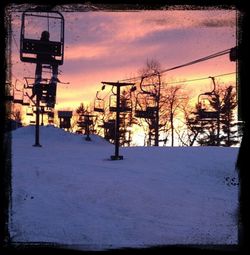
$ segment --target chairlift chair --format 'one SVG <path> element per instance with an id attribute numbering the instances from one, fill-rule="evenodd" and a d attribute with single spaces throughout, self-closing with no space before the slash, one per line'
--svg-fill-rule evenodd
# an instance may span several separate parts
<path id="1" fill-rule="evenodd" d="M 54 118 L 54 112 L 52 111 L 48 111 L 48 117 L 50 118 Z"/>
<path id="2" fill-rule="evenodd" d="M 47 107 L 53 108 L 55 107 L 56 99 L 56 91 L 57 85 L 54 83 L 52 83 L 46 86 L 46 95 L 43 99 L 45 104 L 46 104 Z"/>
<path id="3" fill-rule="evenodd" d="M 206 92 L 208 93 L 203 93 L 198 96 L 198 103 L 199 107 L 200 107 L 198 111 L 198 115 L 200 120 L 211 120 L 216 119 L 219 117 L 219 113 L 218 111 L 213 109 L 210 103 L 210 101 L 214 99 L 217 100 L 217 96 L 212 92 Z"/>
<path id="4" fill-rule="evenodd" d="M 33 112 L 32 107 L 28 107 L 26 110 L 26 115 L 29 116 L 33 116 Z"/>
<path id="5" fill-rule="evenodd" d="M 24 101 L 24 96 L 23 91 L 21 97 L 22 98 L 15 98 L 15 95 L 13 95 L 13 103 L 15 104 L 19 104 L 23 105 Z"/>
<path id="6" fill-rule="evenodd" d="M 86 128 L 86 123 L 81 121 L 78 121 L 77 124 L 78 127 L 81 128 Z"/>
<path id="7" fill-rule="evenodd" d="M 16 82 L 14 86 L 13 95 L 13 103 L 20 104 L 22 105 L 24 101 L 24 87 L 23 87 L 20 89 L 17 88 L 17 79 Z M 17 96 L 16 91 L 18 94 L 19 98 L 17 98 Z"/>
<path id="8" fill-rule="evenodd" d="M 54 112 L 52 111 L 48 111 L 48 115 L 47 113 L 48 118 L 48 122 L 49 124 L 53 124 L 54 122 Z"/>
<path id="9" fill-rule="evenodd" d="M 116 102 L 116 95 L 110 95 L 109 98 L 109 111 L 112 112 L 116 112 L 117 111 Z"/>
<path id="10" fill-rule="evenodd" d="M 95 112 L 99 112 L 103 113 L 104 111 L 103 102 L 100 100 L 95 100 L 94 106 L 94 110 Z"/>
<path id="11" fill-rule="evenodd" d="M 98 97 L 98 93 L 97 91 L 96 97 L 94 103 L 94 110 L 95 112 L 99 112 L 103 113 L 104 111 L 104 100 Z"/>
<path id="12" fill-rule="evenodd" d="M 106 122 L 104 122 L 103 127 L 105 129 L 111 129 L 115 128 L 115 120 L 109 120 Z"/>
<path id="13" fill-rule="evenodd" d="M 51 11 L 47 12 L 41 11 L 37 12 L 37 11 L 28 10 L 23 12 L 22 17 L 22 21 L 20 39 L 20 57 L 21 61 L 31 63 L 40 63 L 39 59 L 37 58 L 37 54 L 41 54 L 51 56 L 54 58 L 49 58 L 43 63 L 49 65 L 53 64 L 62 65 L 64 57 L 64 18 L 60 12 L 56 11 Z M 34 22 L 40 20 L 40 22 L 49 25 L 46 27 L 36 27 L 36 31 L 50 30 L 49 24 L 53 21 L 54 23 L 58 22 L 58 24 L 60 31 L 56 31 L 60 34 L 56 41 L 41 41 L 39 37 L 34 34 L 30 35 L 34 29 Z"/>
<path id="14" fill-rule="evenodd" d="M 132 102 L 130 98 L 121 98 L 120 103 L 120 111 L 123 112 L 131 112 L 132 110 Z"/>
<path id="15" fill-rule="evenodd" d="M 35 125 L 36 123 L 36 121 L 32 120 L 31 119 L 29 123 L 31 124 L 29 125 Z"/>
<path id="16" fill-rule="evenodd" d="M 25 106 L 29 106 L 30 104 L 29 99 L 26 94 L 25 96 L 24 94 L 23 98 L 23 102 L 22 105 Z"/>
<path id="17" fill-rule="evenodd" d="M 154 119 L 155 117 L 155 112 L 157 111 L 156 102 L 152 95 L 147 95 L 145 98 L 144 94 L 146 93 L 142 92 L 139 92 L 137 95 L 136 99 L 135 112 L 135 117 L 140 118 L 150 119 Z M 146 104 L 147 102 L 147 106 Z"/>
<path id="18" fill-rule="evenodd" d="M 72 111 L 58 111 L 58 115 L 59 121 L 60 122 L 59 125 L 60 128 L 64 128 L 69 129 L 71 126 Z"/>
<path id="19" fill-rule="evenodd" d="M 120 101 L 120 112 L 128 112 L 132 111 L 132 103 L 130 98 L 126 98 L 121 96 Z M 109 98 L 109 108 L 110 112 L 117 112 L 116 99 L 116 95 L 111 95 Z"/>
<path id="20" fill-rule="evenodd" d="M 19 104 L 23 104 L 23 99 L 13 99 L 13 103 Z"/>
<path id="21" fill-rule="evenodd" d="M 109 120 L 108 122 L 104 122 L 103 128 L 104 127 L 105 138 L 109 140 L 112 139 L 110 140 L 114 140 L 115 138 L 115 120 Z"/>
<path id="22" fill-rule="evenodd" d="M 146 109 L 149 114 L 153 113 L 153 114 L 157 111 L 156 100 L 155 96 L 151 94 L 152 95 L 147 95 L 146 98 L 147 105 Z"/>
<path id="23" fill-rule="evenodd" d="M 78 127 L 83 127 L 84 128 L 93 124 L 93 120 L 89 120 L 85 119 L 87 120 L 79 121 L 77 123 Z"/>
<path id="24" fill-rule="evenodd" d="M 147 76 L 144 76 L 141 78 L 140 85 L 139 84 L 141 91 L 145 94 L 152 95 L 152 90 L 154 90 L 155 91 L 157 86 L 156 84 L 151 82 L 152 83 L 146 83 L 147 81 Z M 158 76 L 158 81 L 159 83 L 157 84 L 160 84 L 160 77 L 158 73 L 153 74 Z"/>

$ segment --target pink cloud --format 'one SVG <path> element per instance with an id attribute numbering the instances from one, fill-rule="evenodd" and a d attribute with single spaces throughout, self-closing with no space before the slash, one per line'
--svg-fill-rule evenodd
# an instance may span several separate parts
<path id="1" fill-rule="evenodd" d="M 99 58 L 107 55 L 108 53 L 109 55 L 108 49 L 107 47 L 95 45 L 73 45 L 70 47 L 65 49 L 65 61 L 69 60 L 84 59 L 88 59 Z"/>
<path id="2" fill-rule="evenodd" d="M 70 81 L 70 85 L 58 84 L 58 105 L 78 105 L 80 101 L 93 102 L 96 90 L 100 89 L 101 81 L 115 81 L 138 75 L 138 70 L 142 68 L 148 58 L 154 58 L 160 61 L 163 68 L 167 68 L 193 60 L 230 47 L 235 45 L 236 41 L 236 12 L 223 10 L 203 11 L 151 11 L 129 12 L 73 12 L 63 13 L 65 20 L 65 64 L 59 68 L 63 73 L 59 78 L 66 82 Z M 166 82 L 171 76 L 175 79 L 185 79 L 219 74 L 225 72 L 230 72 L 235 69 L 235 63 L 229 61 L 226 56 L 220 59 L 209 61 L 170 73 L 165 76 Z M 13 73 L 21 79 L 25 76 L 34 76 L 35 65 L 20 63 L 19 54 L 13 43 Z M 17 42 L 19 41 L 20 20 L 14 19 L 13 28 Z"/>

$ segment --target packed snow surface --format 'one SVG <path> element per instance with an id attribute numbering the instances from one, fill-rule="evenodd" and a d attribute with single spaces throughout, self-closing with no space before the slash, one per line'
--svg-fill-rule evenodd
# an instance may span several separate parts
<path id="1" fill-rule="evenodd" d="M 69 245 L 83 249 L 100 249 L 130 247 L 146 247 L 158 245 L 181 244 L 238 244 L 237 212 L 238 208 L 238 176 L 235 167 L 238 152 L 238 148 L 204 147 L 120 147 L 120 154 L 124 156 L 124 160 L 111 161 L 110 156 L 114 154 L 114 145 L 95 135 L 91 136 L 92 141 L 86 142 L 83 135 L 73 134 L 57 128 L 49 126 L 40 127 L 40 141 L 42 147 L 33 147 L 35 127 L 30 126 L 17 129 L 12 132 L 12 202 L 10 210 L 10 219 L 9 230 L 13 242 L 51 242 L 63 245 Z"/>

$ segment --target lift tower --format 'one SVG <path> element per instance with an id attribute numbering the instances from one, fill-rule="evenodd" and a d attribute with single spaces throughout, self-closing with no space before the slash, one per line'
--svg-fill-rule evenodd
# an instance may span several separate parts
<path id="1" fill-rule="evenodd" d="M 121 102 L 121 87 L 128 86 L 133 86 L 136 84 L 134 83 L 120 83 L 119 81 L 117 82 L 102 82 L 102 84 L 111 86 L 116 87 L 116 94 L 115 92 L 116 98 L 116 109 L 114 109 L 112 110 L 116 112 L 115 131 L 115 155 L 113 155 L 111 156 L 111 160 L 123 160 L 123 156 L 119 155 L 119 140 L 120 136 L 119 132 L 120 122 Z"/>

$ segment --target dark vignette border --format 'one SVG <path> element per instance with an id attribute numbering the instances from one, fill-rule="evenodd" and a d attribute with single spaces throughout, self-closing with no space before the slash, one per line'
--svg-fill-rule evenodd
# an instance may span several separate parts
<path id="1" fill-rule="evenodd" d="M 161 246 L 139 249 L 134 248 L 100 251 L 78 251 L 69 246 L 64 246 L 51 243 L 12 243 L 8 233 L 8 209 L 11 204 L 10 198 L 11 196 L 11 135 L 6 133 L 7 117 L 7 107 L 5 100 L 6 63 L 5 56 L 6 42 L 2 43 L 1 50 L 1 73 L 0 77 L 1 81 L 0 90 L 0 139 L 1 143 L 0 152 L 1 158 L 0 181 L 0 225 L 1 229 L 0 236 L 0 254 L 18 254 L 22 253 L 27 254 L 87 254 L 99 253 L 118 254 L 138 253 L 141 254 L 150 253 L 155 254 L 176 253 L 207 254 L 228 254 L 249 253 L 248 234 L 249 225 L 248 220 L 249 210 L 247 206 L 248 199 L 246 191 L 248 183 L 246 152 L 249 138 L 248 132 L 249 126 L 246 107 L 248 93 L 247 74 L 248 76 L 247 60 L 249 60 L 249 41 L 247 34 L 249 19 L 249 10 L 245 1 L 229 0 L 189 0 L 148 1 L 124 1 L 113 4 L 108 1 L 85 1 L 77 0 L 73 1 L 61 0 L 54 0 L 52 6 L 51 1 L 45 0 L 21 1 L 10 1 L 4 0 L 1 4 L 0 22 L 3 33 L 6 38 L 7 30 L 4 25 L 5 13 L 6 7 L 10 4 L 14 4 L 19 7 L 27 4 L 46 5 L 49 9 L 57 5 L 68 5 L 69 11 L 81 11 L 82 9 L 76 4 L 85 4 L 84 10 L 89 9 L 94 11 L 93 6 L 101 9 L 116 11 L 134 9 L 139 10 L 152 9 L 150 10 L 163 9 L 204 9 L 213 8 L 225 9 L 236 8 L 240 14 L 238 18 L 238 35 L 239 57 L 237 68 L 239 73 L 238 78 L 238 83 L 241 93 L 241 97 L 242 119 L 244 123 L 243 139 L 240 147 L 236 166 L 239 172 L 240 184 L 239 241 L 239 245 L 215 246 L 191 246 L 179 245 Z"/>

